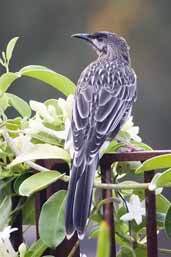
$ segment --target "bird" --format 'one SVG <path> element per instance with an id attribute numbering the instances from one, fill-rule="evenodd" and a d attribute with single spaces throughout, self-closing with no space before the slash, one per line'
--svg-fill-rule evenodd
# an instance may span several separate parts
<path id="1" fill-rule="evenodd" d="M 72 35 L 72 37 L 81 39 L 89 43 L 93 48 L 97 55 L 97 59 L 88 65 L 82 72 L 78 81 L 74 101 L 72 113 L 71 130 L 74 147 L 74 153 L 66 202 L 65 213 L 65 229 L 67 239 L 70 239 L 76 231 L 79 239 L 83 240 L 91 208 L 92 195 L 94 178 L 98 165 L 100 151 L 106 140 L 110 141 L 115 138 L 121 128 L 131 114 L 133 104 L 136 99 L 136 88 L 137 80 L 135 72 L 131 66 L 130 49 L 125 39 L 114 32 L 102 31 L 93 33 L 80 33 Z"/>

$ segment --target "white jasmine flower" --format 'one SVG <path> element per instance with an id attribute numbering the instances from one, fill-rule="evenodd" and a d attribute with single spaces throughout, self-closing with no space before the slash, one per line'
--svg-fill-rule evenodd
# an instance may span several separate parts
<path id="1" fill-rule="evenodd" d="M 135 220 L 138 225 L 141 224 L 142 220 L 142 217 L 145 216 L 145 201 L 140 201 L 139 197 L 136 195 L 132 195 L 129 202 L 127 202 L 128 212 L 129 213 L 124 214 L 120 219 L 124 221 L 126 221 Z"/>
<path id="2" fill-rule="evenodd" d="M 64 149 L 68 151 L 70 154 L 71 158 L 73 158 L 74 153 L 74 149 L 73 138 L 71 128 L 71 121 L 68 119 L 66 119 L 65 124 L 65 132 L 67 136 L 66 137 L 65 143 L 64 145 Z"/>
<path id="3" fill-rule="evenodd" d="M 66 100 L 65 100 L 61 98 L 58 99 L 58 104 L 61 109 L 63 113 L 64 119 L 69 118 L 71 120 L 72 113 L 72 109 L 74 98 L 74 96 L 73 95 L 69 95 Z"/>
<path id="4" fill-rule="evenodd" d="M 23 243 L 21 244 L 20 245 L 18 249 L 19 253 L 19 255 L 20 257 L 24 257 L 26 253 L 27 249 L 27 246 Z"/>
<path id="5" fill-rule="evenodd" d="M 8 226 L 4 228 L 3 231 L 0 231 L 0 256 L 5 257 L 15 257 L 17 256 L 17 252 L 14 251 L 16 250 L 14 250 L 12 245 L 10 241 L 10 234 L 18 229 L 16 228 L 11 228 L 11 226 Z"/>
<path id="6" fill-rule="evenodd" d="M 42 122 L 42 120 L 38 114 L 37 113 L 35 119 L 30 119 L 29 122 L 29 127 L 25 129 L 24 128 L 24 132 L 27 134 L 32 134 L 30 135 L 35 134 L 36 134 L 40 132 L 43 132 L 45 127 Z"/>
<path id="7" fill-rule="evenodd" d="M 43 132 L 49 135 L 56 137 L 60 139 L 66 140 L 67 138 L 68 133 L 68 129 L 65 125 L 65 129 L 60 131 L 57 131 L 53 129 L 48 128 L 44 125 L 42 120 L 41 119 L 37 114 L 35 119 L 31 119 L 29 122 L 29 127 L 25 129 L 24 130 L 25 133 L 31 135 L 37 134 L 38 133 Z"/>
<path id="8" fill-rule="evenodd" d="M 47 109 L 50 115 L 54 117 L 56 116 L 56 110 L 54 106 L 52 105 L 48 105 Z"/>
<path id="9" fill-rule="evenodd" d="M 125 124 L 124 124 L 121 130 L 124 131 L 125 131 L 130 135 L 131 139 L 132 139 L 138 142 L 140 142 L 143 140 L 139 137 L 141 136 L 138 136 L 139 132 L 139 128 L 138 126 L 134 126 L 133 119 L 133 118 L 131 115 Z"/>
<path id="10" fill-rule="evenodd" d="M 53 123 L 54 121 L 54 120 L 53 116 L 49 115 L 51 114 L 49 113 L 47 108 L 46 105 L 40 102 L 34 101 L 32 100 L 28 103 L 30 103 L 30 106 L 33 111 L 34 111 L 46 121 L 50 123 Z"/>
<path id="11" fill-rule="evenodd" d="M 18 150 L 18 151 L 22 153 L 27 152 L 31 149 L 33 145 L 30 140 L 31 140 L 31 136 L 27 135 L 21 135 L 13 139 L 13 141 L 15 145 Z"/>
<path id="12" fill-rule="evenodd" d="M 80 257 L 87 257 L 87 255 L 82 253 L 80 253 Z"/>

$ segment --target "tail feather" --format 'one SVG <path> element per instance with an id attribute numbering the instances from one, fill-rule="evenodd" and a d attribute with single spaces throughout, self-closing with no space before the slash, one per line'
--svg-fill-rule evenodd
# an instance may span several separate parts
<path id="1" fill-rule="evenodd" d="M 75 227 L 73 221 L 73 207 L 75 196 L 75 194 L 77 182 L 80 176 L 81 171 L 84 169 L 84 163 L 82 163 L 82 165 L 78 167 L 77 167 L 74 165 L 72 166 L 70 180 L 68 189 L 68 193 L 67 197 L 65 213 L 65 224 L 66 234 L 69 239 L 75 231 Z"/>
<path id="2" fill-rule="evenodd" d="M 98 155 L 97 154 L 94 160 L 89 164 L 87 164 L 83 173 L 77 183 L 76 188 L 74 199 L 73 214 L 73 221 L 76 231 L 77 229 L 78 235 L 81 239 L 82 238 L 84 234 L 85 227 L 89 216 L 91 204 L 94 176 L 96 171 L 98 159 Z"/>
<path id="3" fill-rule="evenodd" d="M 72 166 L 70 179 L 66 204 L 65 215 L 65 226 L 66 234 L 68 239 L 71 237 L 75 230 L 76 230 L 80 239 L 82 239 L 84 235 L 84 230 L 86 225 L 90 210 L 92 194 L 93 185 L 94 177 L 96 171 L 98 159 L 98 155 L 96 155 L 91 162 L 92 163 L 86 163 L 85 159 L 83 157 L 82 160 L 81 164 L 79 167 L 75 165 L 75 161 L 73 161 L 73 166 Z M 76 157 L 75 155 L 74 160 Z"/>

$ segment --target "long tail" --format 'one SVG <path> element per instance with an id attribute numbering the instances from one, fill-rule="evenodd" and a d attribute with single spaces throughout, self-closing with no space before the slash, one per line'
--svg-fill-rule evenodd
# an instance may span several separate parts
<path id="1" fill-rule="evenodd" d="M 76 230 L 80 239 L 84 238 L 84 232 L 88 217 L 90 212 L 92 193 L 94 177 L 96 171 L 98 160 L 98 155 L 96 155 L 96 156 L 89 164 L 83 163 L 80 167 L 76 167 L 73 165 L 71 172 L 71 176 L 68 191 L 67 201 L 66 204 L 65 223 L 66 233 L 68 238 L 70 238 L 75 231 Z"/>

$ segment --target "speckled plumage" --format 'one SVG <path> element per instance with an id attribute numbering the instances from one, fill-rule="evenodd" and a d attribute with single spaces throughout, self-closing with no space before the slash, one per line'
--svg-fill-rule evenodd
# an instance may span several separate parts
<path id="1" fill-rule="evenodd" d="M 85 226 L 88 218 L 91 204 L 91 199 L 94 175 L 97 167 L 99 155 L 99 151 L 104 142 L 108 139 L 114 138 L 123 124 L 130 114 L 136 94 L 136 77 L 135 73 L 131 67 L 128 47 L 126 41 L 115 34 L 110 33 L 111 38 L 113 34 L 115 42 L 105 39 L 104 40 L 105 43 L 100 53 L 100 42 L 96 50 L 100 54 L 98 59 L 89 65 L 85 69 L 82 73 L 78 81 L 74 104 L 73 108 L 72 129 L 75 151 L 71 173 L 71 179 L 69 185 L 69 190 L 66 208 L 66 231 L 67 235 L 71 235 L 76 230 L 81 238 L 84 233 Z M 96 38 L 96 43 L 98 43 L 98 37 L 100 32 L 91 35 L 91 40 Z M 95 45 L 94 40 L 93 42 L 93 48 Z"/>

